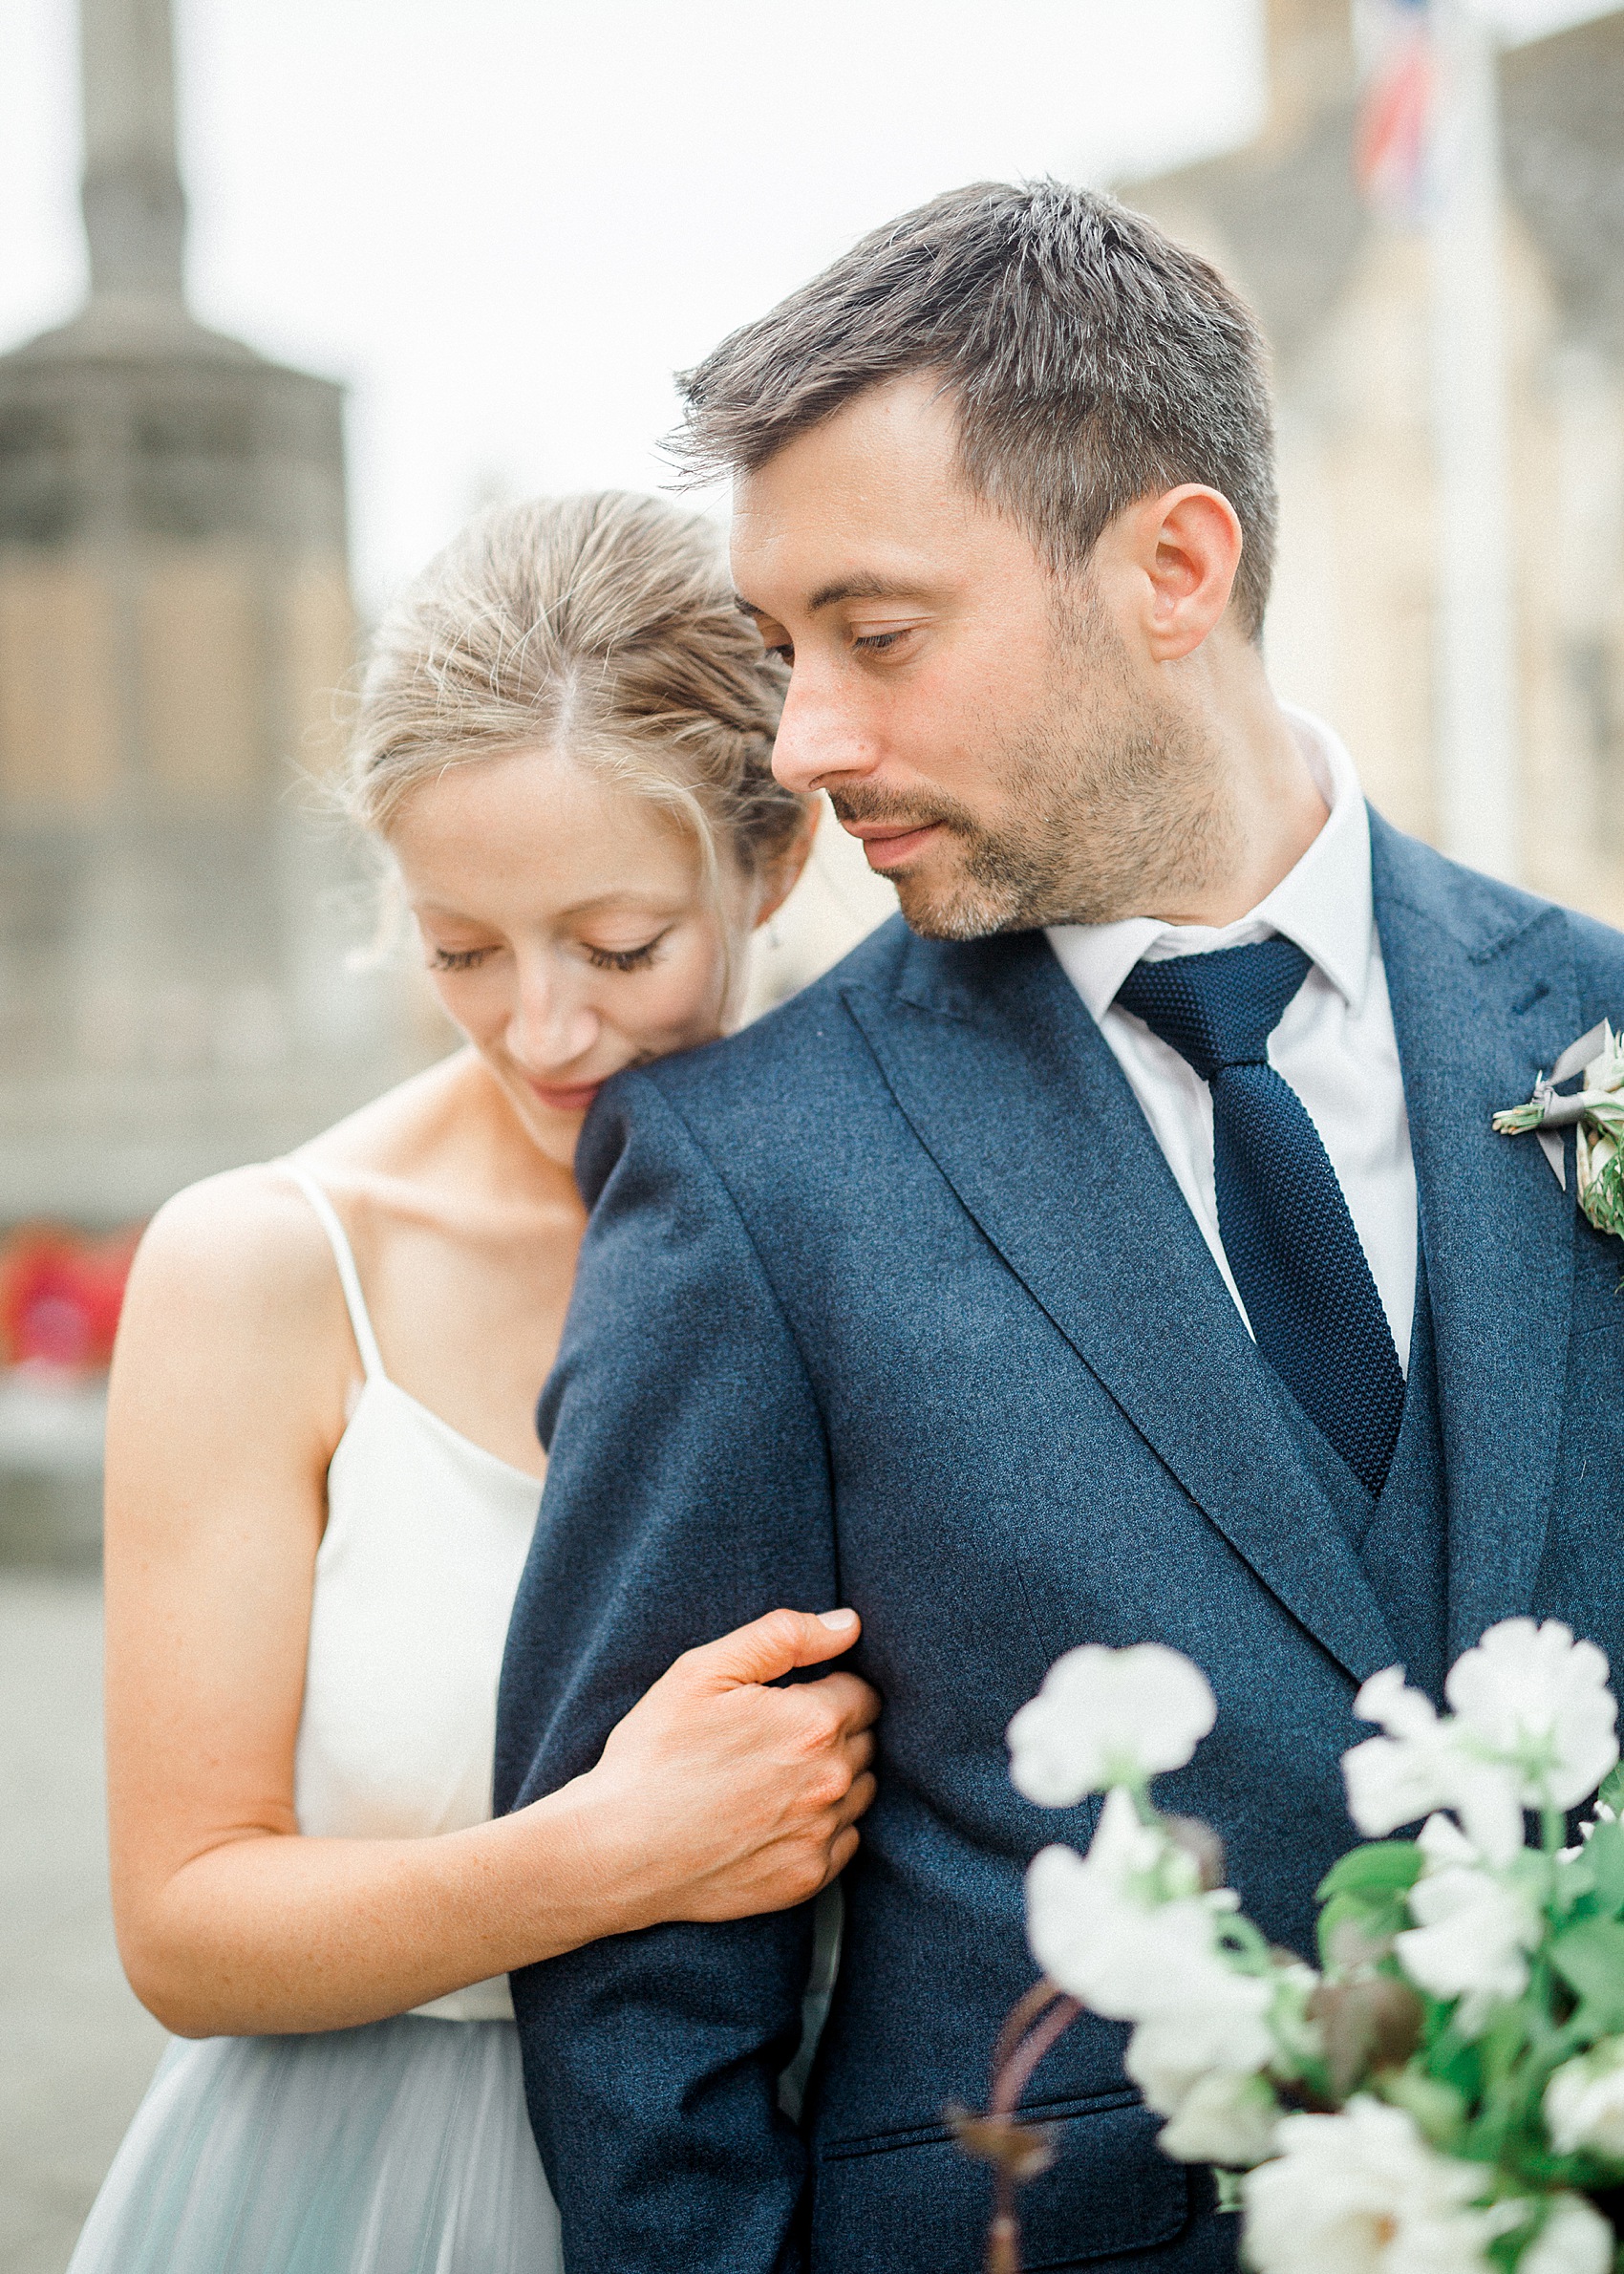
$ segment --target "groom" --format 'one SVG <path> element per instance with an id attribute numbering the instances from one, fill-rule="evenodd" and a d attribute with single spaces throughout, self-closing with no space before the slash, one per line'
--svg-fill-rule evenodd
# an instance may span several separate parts
<path id="1" fill-rule="evenodd" d="M 1624 1639 L 1624 1250 L 1592 1232 L 1532 1142 L 1493 1136 L 1488 1123 L 1602 1015 L 1624 1016 L 1624 938 L 1446 862 L 1370 813 L 1336 737 L 1274 700 L 1260 654 L 1275 510 L 1269 397 L 1252 320 L 1212 269 L 1105 198 L 1050 183 L 957 191 L 889 225 L 717 351 L 687 379 L 691 461 L 735 475 L 734 559 L 741 601 L 792 668 L 776 768 L 798 790 L 824 790 L 904 911 L 823 980 L 738 1038 L 611 1083 L 585 1130 L 578 1169 L 593 1212 L 562 1355 L 542 1405 L 550 1475 L 503 1674 L 498 1795 L 510 1807 L 587 1769 L 614 1721 L 680 1649 L 780 1603 L 861 1611 L 859 1667 L 883 1692 L 879 1796 L 846 1877 L 844 1967 L 799 2128 L 779 2112 L 777 2078 L 796 2052 L 811 1928 L 806 1914 L 663 1928 L 589 1947 L 515 1979 L 530 2104 L 575 2274 L 974 2274 L 990 2192 L 943 2128 L 947 2102 L 981 2102 L 997 2027 L 1036 1974 L 1023 1940 L 1022 1870 L 1045 1841 L 1087 1842 L 1093 1811 L 1041 1811 L 1010 1786 L 1003 1729 L 1066 1647 L 1162 1641 L 1206 1667 L 1221 1705 L 1216 1731 L 1161 1798 L 1217 1826 L 1248 1910 L 1277 1941 L 1310 1951 L 1314 1883 L 1351 1838 L 1337 1773 L 1359 1682 L 1395 1661 L 1436 1696 L 1450 1659 L 1506 1615 L 1559 1616 L 1618 1657 Z M 1235 2242 L 1206 2177 L 1165 2160 L 1122 2066 L 1122 2032 L 1089 2018 L 1050 2053 L 1028 2091 L 1058 2151 L 1024 2199 L 1028 2267 L 1226 2268 Z"/>

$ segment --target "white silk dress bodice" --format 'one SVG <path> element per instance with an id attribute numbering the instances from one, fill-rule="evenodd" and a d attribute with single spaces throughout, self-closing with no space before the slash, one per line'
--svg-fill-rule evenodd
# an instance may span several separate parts
<path id="1" fill-rule="evenodd" d="M 304 1834 L 371 1838 L 430 1836 L 490 1820 L 497 1691 L 506 1630 L 540 1502 L 540 1481 L 466 1439 L 390 1380 L 385 1372 L 347 1236 L 325 1191 L 308 1169 L 291 1160 L 284 1165 L 310 1200 L 331 1244 L 364 1372 L 364 1384 L 327 1473 L 327 1525 L 316 1561 L 304 1699 L 295 1755 L 295 1809 Z M 452 2021 L 512 2018 L 508 1983 L 502 1977 L 444 1996 L 416 2011 Z"/>

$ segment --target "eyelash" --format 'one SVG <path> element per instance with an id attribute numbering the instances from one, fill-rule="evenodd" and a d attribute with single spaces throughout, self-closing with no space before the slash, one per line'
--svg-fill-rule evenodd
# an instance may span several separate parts
<path id="1" fill-rule="evenodd" d="M 852 643 L 854 652 L 879 655 L 889 653 L 896 644 L 906 638 L 912 626 L 895 632 L 857 636 Z M 767 649 L 766 654 L 791 670 L 794 665 L 794 651 L 791 645 L 784 643 Z"/>
<path id="2" fill-rule="evenodd" d="M 629 973 L 649 967 L 666 934 L 662 933 L 656 938 L 635 949 L 613 951 L 588 946 L 586 952 L 589 963 L 596 969 Z M 477 968 L 494 951 L 488 948 L 457 951 L 436 948 L 433 968 L 443 973 L 466 972 Z"/>
<path id="3" fill-rule="evenodd" d="M 652 961 L 654 954 L 667 934 L 663 933 L 654 939 L 637 948 L 622 951 L 609 951 L 588 946 L 586 951 L 588 961 L 596 969 L 628 973 L 647 968 Z"/>

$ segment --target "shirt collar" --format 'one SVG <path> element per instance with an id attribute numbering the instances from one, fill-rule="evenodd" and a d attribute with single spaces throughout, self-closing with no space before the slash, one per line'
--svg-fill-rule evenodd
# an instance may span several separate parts
<path id="1" fill-rule="evenodd" d="M 1100 926 L 1065 925 L 1047 927 L 1047 935 L 1062 967 L 1096 1019 L 1102 1019 L 1134 964 L 1249 943 L 1279 933 L 1298 944 L 1356 1012 L 1363 1005 L 1375 935 L 1368 814 L 1352 760 L 1340 740 L 1325 723 L 1295 708 L 1281 706 L 1303 757 L 1330 809 L 1327 820 L 1294 867 L 1252 911 L 1226 927 L 1179 926 L 1141 917 Z"/>

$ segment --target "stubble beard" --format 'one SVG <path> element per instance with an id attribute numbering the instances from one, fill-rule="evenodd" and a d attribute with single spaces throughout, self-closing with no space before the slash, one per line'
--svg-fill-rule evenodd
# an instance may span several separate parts
<path id="1" fill-rule="evenodd" d="M 902 913 L 911 929 L 925 937 L 960 941 L 1067 923 L 1101 924 L 1160 912 L 1193 900 L 1230 857 L 1235 826 L 1215 750 L 1189 719 L 1169 705 L 1154 709 L 1131 681 L 1125 655 L 1102 611 L 1091 603 L 1072 603 L 1058 619 L 1053 691 L 1040 718 L 985 753 L 985 773 L 1008 820 L 992 825 L 956 801 L 933 800 L 929 816 L 852 788 L 831 794 L 839 818 L 903 823 L 932 818 L 955 848 L 946 873 L 908 872 L 894 879 Z"/>

